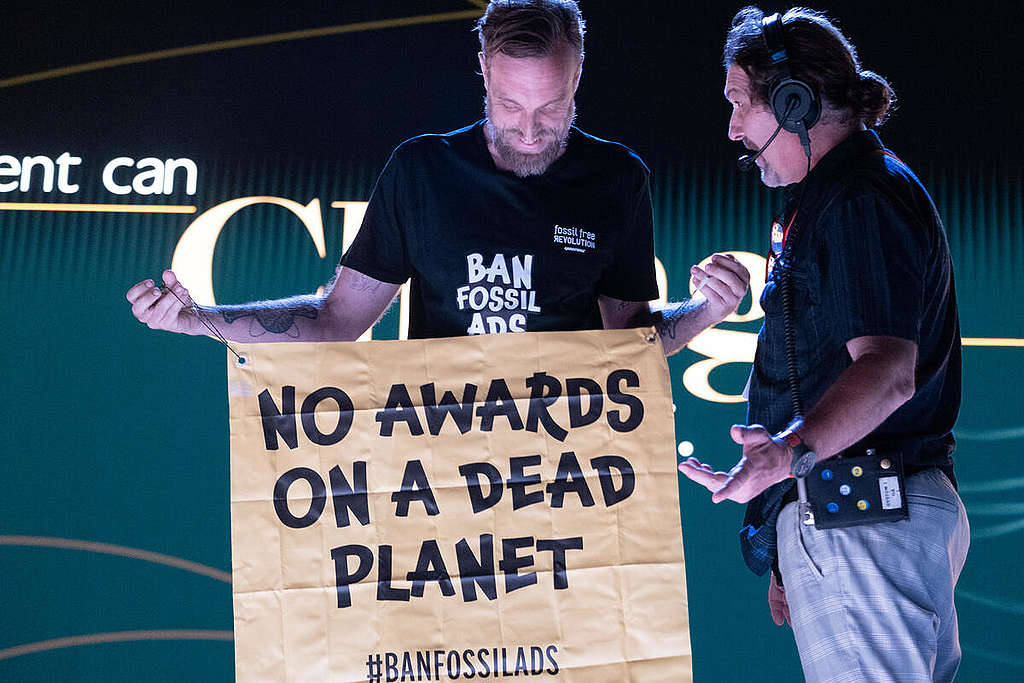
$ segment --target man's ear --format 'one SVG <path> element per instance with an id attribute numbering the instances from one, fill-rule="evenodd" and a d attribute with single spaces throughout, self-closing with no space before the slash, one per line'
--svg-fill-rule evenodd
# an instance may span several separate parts
<path id="1" fill-rule="evenodd" d="M 478 53 L 478 58 L 480 66 L 480 72 L 482 75 L 484 80 L 485 90 L 487 89 L 488 85 L 488 77 L 487 60 L 483 51 L 478 52 Z"/>
<path id="2" fill-rule="evenodd" d="M 575 76 L 575 80 L 573 88 L 573 93 L 577 92 L 581 78 L 583 66 L 583 60 L 581 57 Z"/>

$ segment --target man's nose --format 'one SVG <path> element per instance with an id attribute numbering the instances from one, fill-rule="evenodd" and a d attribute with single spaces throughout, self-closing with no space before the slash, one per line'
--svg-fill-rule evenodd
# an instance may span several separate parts
<path id="1" fill-rule="evenodd" d="M 540 129 L 540 125 L 536 114 L 526 113 L 524 116 L 524 120 L 521 129 L 523 132 L 523 140 L 528 143 L 535 142 Z"/>
<path id="2" fill-rule="evenodd" d="M 734 141 L 743 141 L 744 135 L 741 123 L 741 117 L 734 111 L 730 117 L 728 128 L 728 138 Z"/>

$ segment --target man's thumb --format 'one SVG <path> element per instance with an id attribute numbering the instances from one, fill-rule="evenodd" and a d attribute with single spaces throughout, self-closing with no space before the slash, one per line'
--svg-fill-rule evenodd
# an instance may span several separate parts
<path id="1" fill-rule="evenodd" d="M 754 424 L 756 425 L 733 425 L 730 430 L 730 435 L 735 443 L 742 445 L 755 441 L 763 440 L 767 432 L 763 426 Z"/>

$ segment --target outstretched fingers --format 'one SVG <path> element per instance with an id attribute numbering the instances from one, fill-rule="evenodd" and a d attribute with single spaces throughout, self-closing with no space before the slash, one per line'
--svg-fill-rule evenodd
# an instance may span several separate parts
<path id="1" fill-rule="evenodd" d="M 709 465 L 702 463 L 694 457 L 690 457 L 678 465 L 678 470 L 688 478 L 693 481 L 703 486 L 712 492 L 718 491 L 729 476 L 727 472 L 716 471 Z"/>
<path id="2" fill-rule="evenodd" d="M 746 482 L 749 477 L 749 470 L 744 468 L 743 465 L 745 459 L 741 459 L 740 463 L 730 471 L 728 476 L 717 490 L 713 492 L 712 498 L 712 502 L 717 504 L 726 500 L 732 500 L 742 503 L 748 502 L 753 496 L 744 496 Z"/>

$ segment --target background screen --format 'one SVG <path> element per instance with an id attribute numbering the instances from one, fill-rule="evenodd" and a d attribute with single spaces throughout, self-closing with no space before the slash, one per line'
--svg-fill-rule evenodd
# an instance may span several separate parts
<path id="1" fill-rule="evenodd" d="M 220 681 L 233 677 L 225 349 L 215 341 L 151 331 L 135 321 L 123 296 L 128 287 L 169 267 L 185 230 L 197 223 L 216 238 L 211 249 L 179 250 L 180 261 L 220 304 L 316 291 L 331 275 L 391 148 L 415 134 L 453 130 L 481 117 L 483 101 L 472 25 L 482 8 L 466 0 L 348 0 L 332 3 L 262 3 L 248 7 L 214 0 L 186 8 L 179 3 L 4 3 L 0 10 L 0 267 L 2 483 L 0 511 L 0 681 Z M 1024 370 L 1022 183 L 1018 32 L 1024 17 L 977 2 L 936 10 L 932 2 L 819 2 L 838 18 L 866 65 L 890 79 L 901 99 L 898 113 L 880 132 L 885 143 L 912 166 L 932 193 L 950 235 L 964 338 L 964 401 L 958 425 L 957 471 L 972 526 L 972 546 L 958 589 L 964 681 L 1024 679 L 1024 592 L 1015 561 L 1024 535 L 1024 481 L 1018 465 L 1024 430 L 1019 392 Z M 664 268 L 663 293 L 672 300 L 687 296 L 689 266 L 715 251 L 765 253 L 771 217 L 783 198 L 735 169 L 739 146 L 728 141 L 720 45 L 736 7 L 719 3 L 617 2 L 584 1 L 588 51 L 577 102 L 579 128 L 636 149 L 652 169 L 657 257 Z M 742 506 L 711 504 L 706 491 L 683 479 L 680 488 L 696 681 L 796 680 L 801 675 L 791 633 L 770 621 L 765 581 L 746 571 L 737 548 Z M 760 322 L 747 297 L 713 357 L 687 349 L 671 359 L 677 443 L 665 443 L 665 458 L 691 454 L 726 469 L 739 457 L 727 428 L 746 416 L 740 393 L 750 368 L 730 355 L 751 348 Z M 375 339 L 399 336 L 401 306 L 394 306 L 373 332 Z"/>

